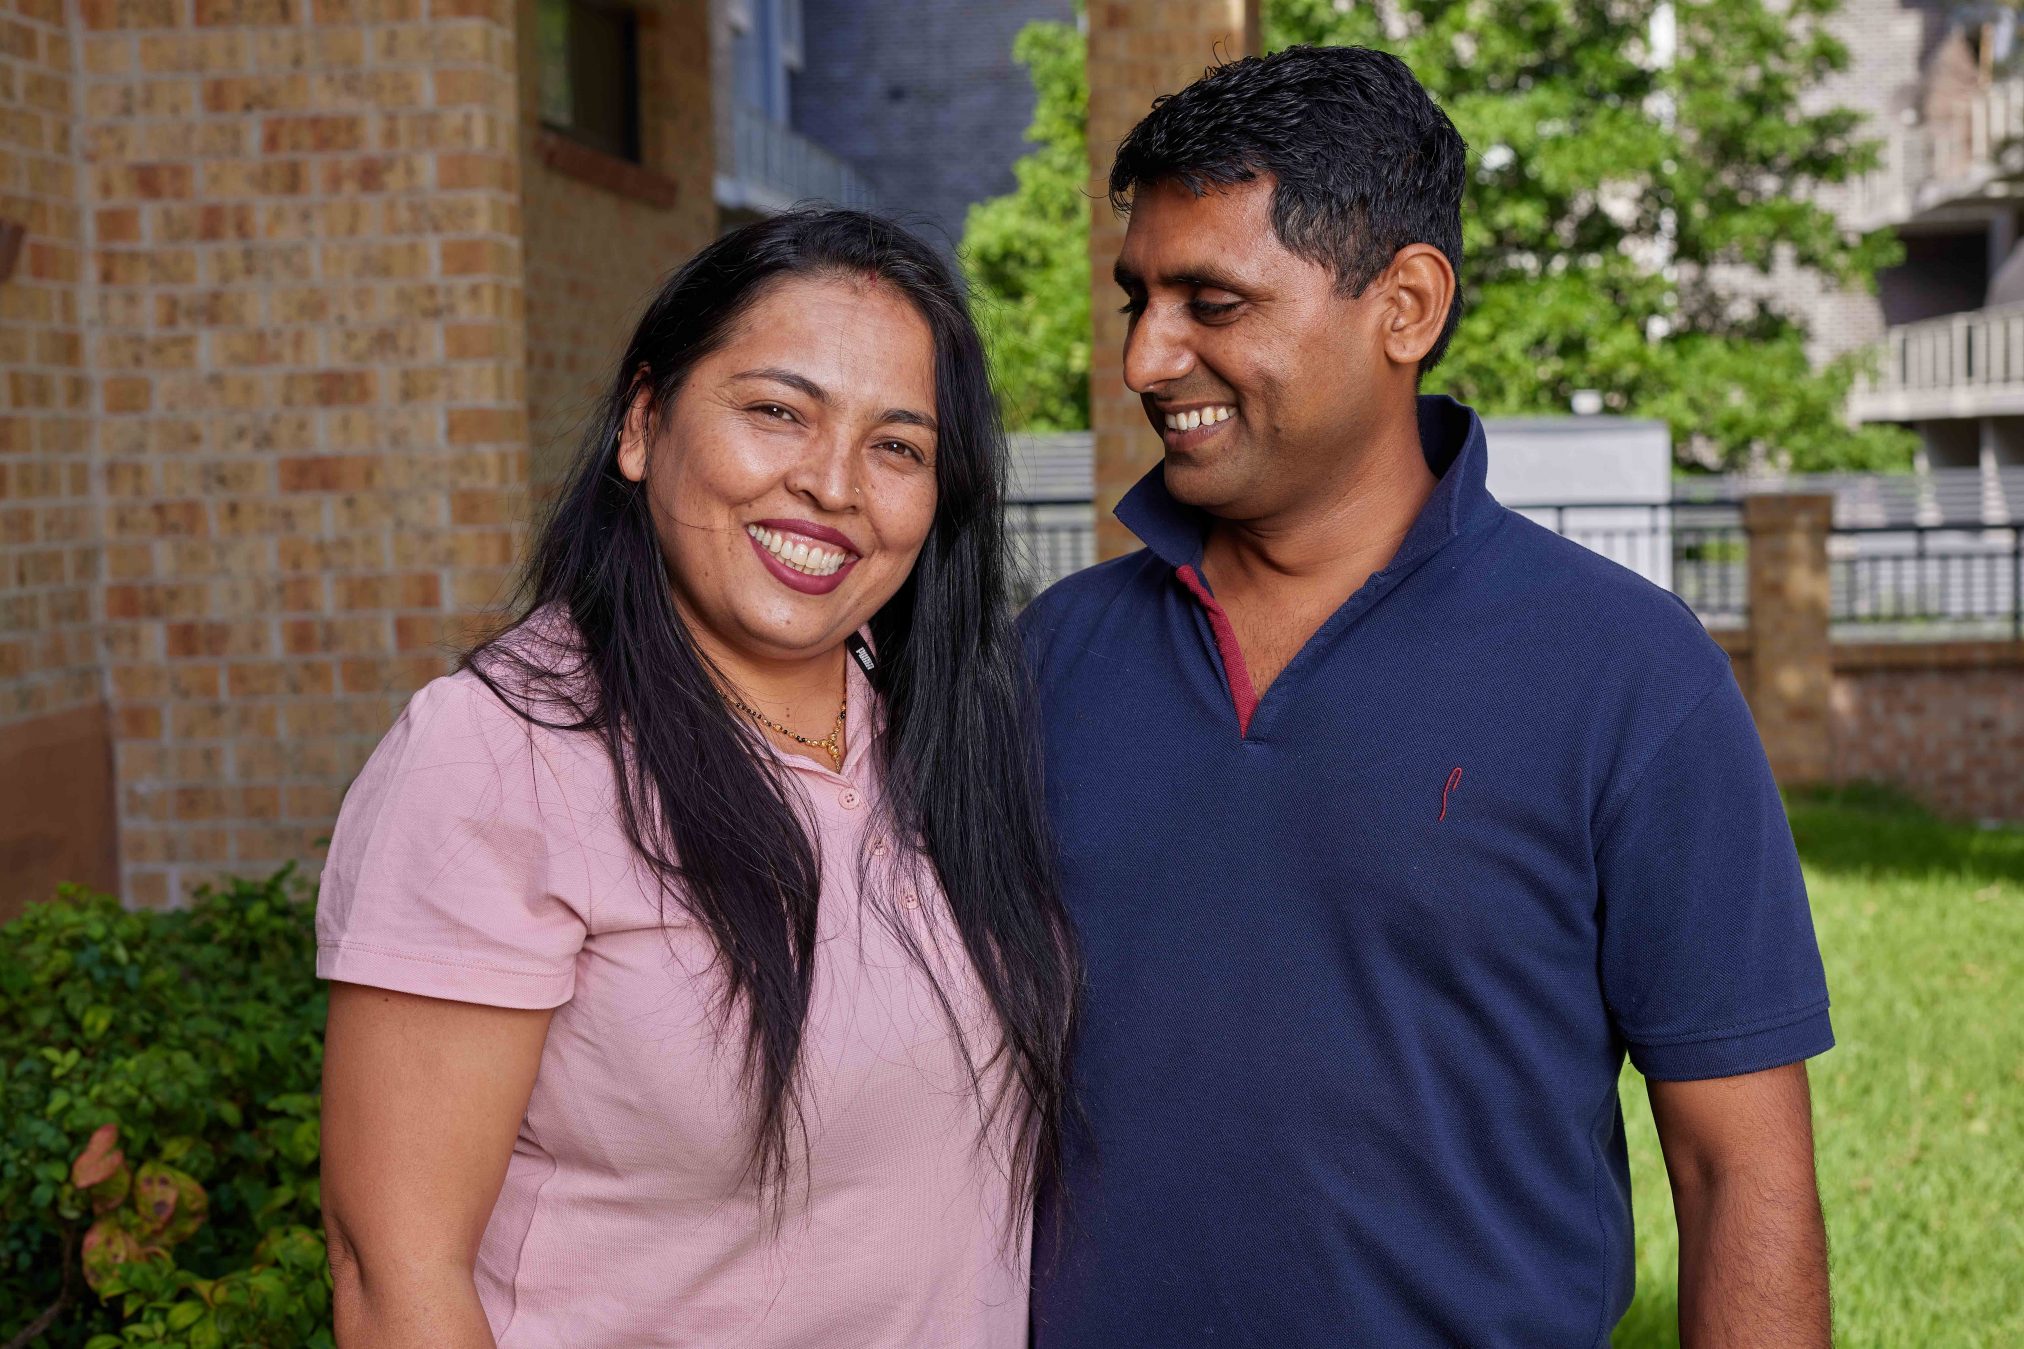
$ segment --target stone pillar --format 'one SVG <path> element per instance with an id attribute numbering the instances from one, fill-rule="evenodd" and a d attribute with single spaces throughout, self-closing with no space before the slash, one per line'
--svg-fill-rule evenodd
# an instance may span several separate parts
<path id="1" fill-rule="evenodd" d="M 1751 644 L 1750 704 L 1774 774 L 1783 785 L 1825 781 L 1831 774 L 1831 725 L 1828 712 L 1832 683 L 1830 576 L 1827 545 L 1834 499 L 1829 495 L 1765 494 L 1745 498 L 1743 515 L 1748 541 L 1748 589 Z"/>
<path id="2" fill-rule="evenodd" d="M 1258 0 L 1090 0 L 1088 7 L 1088 141 L 1091 164 L 1090 251 L 1092 293 L 1091 422 L 1094 435 L 1094 488 L 1099 556 L 1116 556 L 1138 544 L 1110 515 L 1115 503 L 1160 456 L 1160 443 L 1148 425 L 1138 399 L 1123 385 L 1120 367 L 1125 327 L 1111 273 L 1126 226 L 1112 211 L 1105 194 L 1110 163 L 1117 145 L 1161 93 L 1173 92 L 1198 78 L 1209 65 L 1258 51 Z"/>

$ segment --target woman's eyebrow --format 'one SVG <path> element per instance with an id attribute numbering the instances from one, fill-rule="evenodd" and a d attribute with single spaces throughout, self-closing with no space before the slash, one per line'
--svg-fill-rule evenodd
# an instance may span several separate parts
<path id="1" fill-rule="evenodd" d="M 938 432 L 938 424 L 932 416 L 915 410 L 900 408 L 889 408 L 882 413 L 879 420 L 881 424 L 891 424 L 895 423 L 918 426 L 933 433 Z"/>
<path id="2" fill-rule="evenodd" d="M 819 403 L 826 405 L 831 401 L 826 391 L 816 382 L 792 370 L 776 367 L 765 367 L 739 372 L 730 378 L 737 379 L 763 379 L 783 384 L 800 392 Z M 938 423 L 931 415 L 915 410 L 895 407 L 886 409 L 878 418 L 879 424 L 902 424 L 918 426 L 933 433 L 938 431 Z"/>
<path id="3" fill-rule="evenodd" d="M 794 371 L 777 367 L 768 367 L 743 371 L 733 375 L 732 379 L 764 379 L 785 385 L 820 403 L 826 404 L 830 401 L 827 392 L 818 384 L 809 378 Z"/>

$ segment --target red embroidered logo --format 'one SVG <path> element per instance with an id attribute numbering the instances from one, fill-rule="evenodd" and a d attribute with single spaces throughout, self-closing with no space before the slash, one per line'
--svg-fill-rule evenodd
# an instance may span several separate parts
<path id="1" fill-rule="evenodd" d="M 1447 815 L 1450 795 L 1458 786 L 1463 776 L 1463 769 L 1459 765 L 1450 772 L 1443 789 L 1441 809 L 1439 820 L 1444 822 Z"/>

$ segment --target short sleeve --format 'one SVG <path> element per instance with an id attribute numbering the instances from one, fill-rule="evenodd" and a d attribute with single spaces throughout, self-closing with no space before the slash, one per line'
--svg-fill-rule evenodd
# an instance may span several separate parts
<path id="1" fill-rule="evenodd" d="M 559 807 L 559 786 L 536 750 L 529 725 L 468 676 L 438 679 L 417 693 L 367 762 L 343 800 L 319 891 L 316 917 L 319 977 L 452 1000 L 516 1008 L 548 1008 L 567 1002 L 573 992 L 575 959 L 586 937 L 585 922 L 550 888 L 551 852 L 543 810 Z"/>
<path id="2" fill-rule="evenodd" d="M 1598 856 L 1604 994 L 1633 1063 L 1648 1079 L 1687 1080 L 1736 1075 L 1803 1060 L 1832 1047 L 1826 985 L 1792 834 L 1747 704 L 1727 672 L 1651 755 L 1601 828 Z"/>

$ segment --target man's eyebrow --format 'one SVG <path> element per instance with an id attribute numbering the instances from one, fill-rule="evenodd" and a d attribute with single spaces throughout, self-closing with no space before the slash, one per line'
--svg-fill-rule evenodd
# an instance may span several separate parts
<path id="1" fill-rule="evenodd" d="M 1158 278 L 1162 284 L 1184 287 L 1221 289 L 1241 294 L 1247 293 L 1247 288 L 1235 278 L 1208 264 L 1198 264 Z M 1113 267 L 1113 279 L 1120 288 L 1129 291 L 1143 288 L 1145 283 L 1137 274 L 1120 263 Z"/>
<path id="2" fill-rule="evenodd" d="M 783 384 L 820 403 L 826 404 L 829 400 L 827 392 L 816 382 L 794 371 L 777 367 L 770 367 L 742 371 L 731 377 L 735 379 L 763 379 Z"/>

